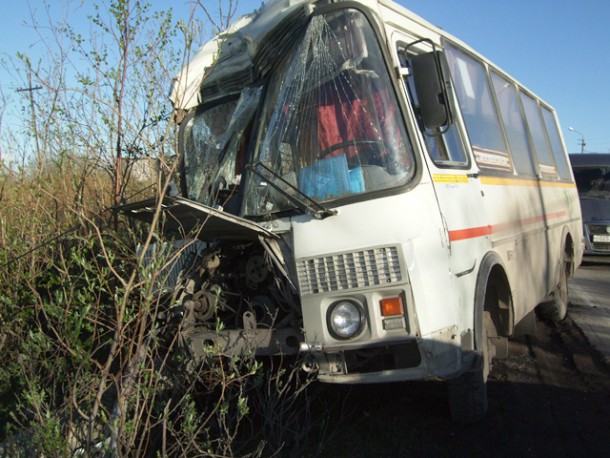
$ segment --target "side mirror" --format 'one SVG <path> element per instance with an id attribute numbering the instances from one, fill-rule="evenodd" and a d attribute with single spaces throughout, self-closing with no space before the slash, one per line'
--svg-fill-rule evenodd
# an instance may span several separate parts
<path id="1" fill-rule="evenodd" d="M 412 69 L 415 88 L 419 104 L 420 112 L 424 126 L 429 129 L 434 129 L 451 124 L 452 120 L 451 112 L 445 80 L 445 75 L 442 52 L 435 50 L 431 52 L 414 56 L 410 60 Z"/>

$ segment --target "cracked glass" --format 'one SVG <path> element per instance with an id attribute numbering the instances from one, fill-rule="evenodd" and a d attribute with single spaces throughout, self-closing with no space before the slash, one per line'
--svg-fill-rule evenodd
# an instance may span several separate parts
<path id="1" fill-rule="evenodd" d="M 282 62 L 269 83 L 252 167 L 258 164 L 271 170 L 273 176 L 282 178 L 269 187 L 272 176 L 261 173 L 249 173 L 244 211 L 246 215 L 257 216 L 293 209 L 295 204 L 285 195 L 294 191 L 279 192 L 277 187 L 292 187 L 317 202 L 327 202 L 404 185 L 414 174 L 413 154 L 393 88 L 375 35 L 363 14 L 353 9 L 313 17 L 295 50 Z"/>
<path id="2" fill-rule="evenodd" d="M 188 198 L 213 207 L 216 203 L 218 191 L 236 188 L 240 183 L 248 140 L 248 134 L 260 101 L 261 87 L 244 88 L 240 94 L 212 106 L 197 110 L 184 124 L 183 139 L 184 171 Z"/>

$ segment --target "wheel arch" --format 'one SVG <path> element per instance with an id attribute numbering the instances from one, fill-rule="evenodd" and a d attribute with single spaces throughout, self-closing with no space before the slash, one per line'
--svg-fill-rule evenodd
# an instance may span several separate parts
<path id="1" fill-rule="evenodd" d="M 550 290 L 542 303 L 538 304 L 537 308 L 541 317 L 550 322 L 555 323 L 561 322 L 567 314 L 569 301 L 568 296 L 568 279 L 573 276 L 576 268 L 575 249 L 574 241 L 567 225 L 563 230 L 560 241 L 560 250 L 558 250 L 551 273 L 550 281 L 548 286 Z"/>
<path id="2" fill-rule="evenodd" d="M 508 336 L 512 335 L 514 324 L 514 314 L 512 294 L 506 270 L 500 256 L 493 252 L 489 252 L 483 257 L 477 277 L 475 289 L 474 319 L 475 327 L 475 348 L 479 349 L 482 339 L 482 332 L 481 328 L 483 321 L 483 313 L 488 311 L 499 336 Z"/>
<path id="3" fill-rule="evenodd" d="M 565 227 L 563 231 L 562 238 L 562 248 L 561 255 L 565 256 L 564 261 L 569 263 L 568 277 L 572 277 L 576 269 L 575 260 L 575 243 L 571 233 L 568 227 Z"/>

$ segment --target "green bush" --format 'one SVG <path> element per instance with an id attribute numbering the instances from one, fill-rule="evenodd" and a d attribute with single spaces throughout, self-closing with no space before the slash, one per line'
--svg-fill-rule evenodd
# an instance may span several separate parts
<path id="1" fill-rule="evenodd" d="M 65 37 L 68 43 L 45 43 L 46 49 L 62 50 L 47 66 L 34 66 L 26 54 L 19 55 L 16 73 L 45 89 L 35 95 L 24 93 L 21 122 L 29 131 L 0 136 L 3 149 L 22 162 L 0 163 L 0 403 L 0 452 L 12 456 L 247 456 L 292 455 L 301 448 L 313 426 L 307 389 L 310 380 L 282 361 L 230 357 L 211 347 L 206 358 L 195 365 L 181 345 L 180 316 L 171 311 L 171 300 L 162 289 L 162 269 L 171 253 L 159 253 L 156 259 L 144 263 L 141 249 L 150 240 L 162 240 L 158 227 L 140 226 L 107 209 L 133 195 L 140 199 L 162 194 L 168 183 L 159 176 L 175 173 L 165 158 L 174 156 L 176 137 L 166 101 L 167 87 L 189 53 L 194 28 L 174 21 L 169 10 L 155 13 L 143 2 L 108 0 L 90 16 L 90 27 L 110 40 L 85 40 L 66 22 L 48 25 L 52 36 Z M 131 166 L 139 158 L 148 158 L 164 170 L 143 178 L 135 178 Z M 68 79 L 66 71 L 72 62 L 86 62 Z"/>

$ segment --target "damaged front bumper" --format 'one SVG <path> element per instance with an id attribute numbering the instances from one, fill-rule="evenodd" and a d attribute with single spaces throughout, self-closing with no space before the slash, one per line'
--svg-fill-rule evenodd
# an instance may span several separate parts
<path id="1" fill-rule="evenodd" d="M 453 378 L 473 368 L 481 358 L 480 352 L 464 350 L 452 327 L 425 338 L 413 338 L 408 340 L 382 345 L 378 344 L 361 348 L 343 348 L 325 349 L 302 345 L 302 350 L 306 350 L 308 354 L 303 365 L 304 370 L 317 372 L 317 379 L 326 383 L 360 384 L 365 383 L 380 383 L 411 380 L 445 380 Z"/>
<path id="2" fill-rule="evenodd" d="M 196 329 L 183 335 L 187 348 L 196 359 L 204 358 L 211 350 L 227 355 L 243 356 L 243 355 L 266 356 L 291 355 L 298 355 L 302 336 L 296 329 L 285 328 L 287 329 L 256 329 L 226 330 L 218 331 L 202 329 Z"/>

